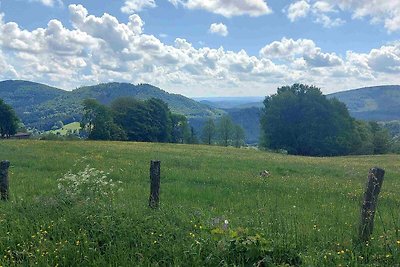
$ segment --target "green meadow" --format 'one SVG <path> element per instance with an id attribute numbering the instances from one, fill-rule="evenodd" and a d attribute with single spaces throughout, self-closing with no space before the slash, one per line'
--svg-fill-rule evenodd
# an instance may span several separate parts
<path id="1" fill-rule="evenodd" d="M 73 133 L 74 131 L 79 132 L 80 128 L 81 130 L 80 123 L 78 122 L 74 122 L 69 124 L 64 125 L 61 129 L 56 130 L 52 130 L 45 133 L 50 133 L 58 135 L 66 135 L 70 132 Z"/>
<path id="2" fill-rule="evenodd" d="M 400 156 L 396 155 L 323 158 L 298 157 L 253 150 L 197 145 L 116 142 L 4 140 L 0 142 L 0 160 L 10 160 L 10 201 L 0 203 L 0 265 L 5 266 L 261 266 L 398 266 L 400 259 Z M 386 173 L 378 205 L 373 236 L 367 244 L 357 242 L 360 207 L 369 168 L 376 166 L 383 167 Z M 149 164 L 152 159 L 161 160 L 161 182 L 160 209 L 153 210 L 148 207 L 149 189 Z M 259 175 L 264 169 L 272 173 L 268 178 Z"/>

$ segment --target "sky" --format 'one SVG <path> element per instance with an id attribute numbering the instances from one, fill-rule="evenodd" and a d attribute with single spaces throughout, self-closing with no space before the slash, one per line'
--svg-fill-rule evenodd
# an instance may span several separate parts
<path id="1" fill-rule="evenodd" d="M 0 80 L 20 79 L 43 83 L 67 90 L 72 90 L 80 86 L 111 82 L 148 83 L 170 92 L 192 97 L 233 96 L 263 96 L 275 93 L 278 87 L 295 83 L 303 83 L 319 87 L 324 94 L 368 86 L 400 84 L 400 0 L 140 0 L 75 1 L 67 0 L 0 0 Z"/>

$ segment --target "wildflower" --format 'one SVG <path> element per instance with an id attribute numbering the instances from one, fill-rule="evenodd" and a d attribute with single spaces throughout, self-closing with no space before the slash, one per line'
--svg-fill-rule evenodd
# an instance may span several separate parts
<path id="1" fill-rule="evenodd" d="M 400 244 L 400 240 L 397 240 L 396 242 L 399 246 Z"/>

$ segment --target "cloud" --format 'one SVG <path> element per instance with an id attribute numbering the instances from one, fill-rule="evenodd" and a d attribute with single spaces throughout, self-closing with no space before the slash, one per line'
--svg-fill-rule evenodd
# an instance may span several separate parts
<path id="1" fill-rule="evenodd" d="M 155 0 L 125 0 L 124 4 L 121 8 L 122 13 L 131 14 L 142 11 L 143 9 L 148 8 L 155 8 L 156 6 Z"/>
<path id="2" fill-rule="evenodd" d="M 186 8 L 191 9 L 201 9 L 227 17 L 239 16 L 244 15 L 248 15 L 254 17 L 256 17 L 272 13 L 272 11 L 264 0 L 167 0 L 175 6 L 177 6 L 180 4 Z"/>
<path id="3" fill-rule="evenodd" d="M 340 16 L 339 12 L 352 12 L 352 19 L 369 19 L 372 24 L 382 24 L 389 33 L 399 31 L 400 29 L 400 0 L 383 1 L 361 0 L 298 0 L 290 4 L 286 11 L 288 17 L 292 22 L 309 15 L 313 17 L 314 22 L 321 24 L 325 27 L 332 27 L 339 26 L 345 23 L 343 19 L 339 17 L 334 18 L 333 15 Z"/>
<path id="4" fill-rule="evenodd" d="M 61 0 L 28 0 L 32 2 L 39 2 L 46 6 L 51 7 L 55 6 L 56 4 L 60 6 L 63 6 L 63 1 Z"/>
<path id="5" fill-rule="evenodd" d="M 330 0 L 325 0 L 332 4 L 337 6 L 342 10 L 349 11 L 353 13 L 353 18 L 369 18 L 372 23 L 383 23 L 384 27 L 389 31 L 387 32 L 392 32 L 400 30 L 400 0 L 382 1 L 358 0 L 359 1 L 347 0 L 340 0 L 336 1 Z"/>
<path id="6" fill-rule="evenodd" d="M 210 25 L 209 32 L 211 33 L 220 35 L 226 37 L 228 34 L 228 30 L 227 26 L 222 23 L 214 23 Z"/>
<path id="7" fill-rule="evenodd" d="M 261 95 L 274 92 L 278 86 L 300 82 L 314 84 L 329 92 L 329 88 L 340 89 L 383 83 L 389 80 L 393 83 L 400 82 L 400 43 L 392 43 L 372 50 L 367 53 L 347 52 L 345 58 L 322 49 L 312 40 L 283 38 L 265 45 L 257 56 L 250 55 L 246 50 L 230 51 L 223 48 L 195 47 L 187 40 L 178 37 L 171 45 L 165 43 L 154 35 L 143 33 L 144 22 L 138 14 L 130 15 L 128 22 L 122 22 L 109 14 L 98 16 L 91 15 L 83 5 L 70 5 L 69 10 L 72 27 L 65 26 L 58 20 L 50 20 L 46 27 L 29 30 L 22 29 L 16 22 L 4 22 L 4 16 L 0 13 L 0 79 L 14 78 L 31 80 L 69 89 L 82 85 L 113 81 L 137 83 L 147 82 L 173 92 L 188 95 L 231 95 L 248 94 L 251 87 L 251 93 Z"/>
<path id="8" fill-rule="evenodd" d="M 326 28 L 330 28 L 340 26 L 346 22 L 340 18 L 331 18 L 332 13 L 338 13 L 334 6 L 326 2 L 322 1 L 317 1 L 311 5 L 309 0 L 300 0 L 302 1 L 297 1 L 290 4 L 286 11 L 284 10 L 287 14 L 287 16 L 292 23 L 302 18 L 308 17 L 312 18 L 315 23 L 322 24 Z"/>
<path id="9" fill-rule="evenodd" d="M 271 44 L 267 45 L 260 50 L 260 56 L 266 58 L 279 58 L 284 59 L 289 62 L 295 62 L 299 63 L 300 57 L 309 67 L 327 67 L 338 66 L 343 64 L 343 60 L 338 56 L 334 53 L 323 53 L 321 48 L 317 47 L 315 43 L 311 40 L 307 39 L 300 39 L 296 40 L 284 38 L 282 40 L 273 42 Z"/>
<path id="10" fill-rule="evenodd" d="M 400 43 L 389 46 L 383 46 L 379 49 L 372 49 L 368 56 L 368 65 L 374 70 L 378 72 L 389 73 L 395 73 L 400 74 Z"/>
<path id="11" fill-rule="evenodd" d="M 299 18 L 303 18 L 307 16 L 310 11 L 311 6 L 309 4 L 307 1 L 302 0 L 291 4 L 288 9 L 287 11 L 287 15 L 291 22 L 292 21 L 293 22 L 299 19 Z"/>

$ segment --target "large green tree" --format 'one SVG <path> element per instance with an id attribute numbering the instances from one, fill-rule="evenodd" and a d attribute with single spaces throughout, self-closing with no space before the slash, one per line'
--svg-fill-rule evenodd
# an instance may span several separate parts
<path id="1" fill-rule="evenodd" d="M 96 140 L 125 140 L 126 136 L 125 132 L 117 125 L 114 122 L 111 110 L 108 107 L 101 104 L 96 100 L 92 99 L 86 99 L 83 103 L 83 116 L 81 122 L 81 127 L 87 134 L 89 139 Z"/>
<path id="2" fill-rule="evenodd" d="M 137 100 L 133 98 L 119 98 L 112 102 L 111 106 L 116 124 L 120 126 L 127 134 L 128 140 L 133 141 L 156 142 L 168 142 L 171 140 L 172 124 L 170 111 L 166 103 L 161 100 L 153 98 L 145 101 Z"/>
<path id="3" fill-rule="evenodd" d="M 286 86 L 278 88 L 277 93 L 264 99 L 264 109 L 261 117 L 262 135 L 264 139 L 261 143 L 267 148 L 274 149 L 285 149 L 291 154 L 318 156 L 346 155 L 352 152 L 357 142 L 357 133 L 355 125 L 355 120 L 351 118 L 345 105 L 335 99 L 328 100 L 317 87 L 300 84 L 295 84 L 291 86 Z"/>
<path id="4" fill-rule="evenodd" d="M 10 136 L 15 134 L 18 128 L 18 124 L 19 120 L 11 106 L 7 105 L 1 98 L 0 100 L 0 134 L 1 138 L 9 138 Z"/>

